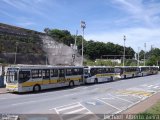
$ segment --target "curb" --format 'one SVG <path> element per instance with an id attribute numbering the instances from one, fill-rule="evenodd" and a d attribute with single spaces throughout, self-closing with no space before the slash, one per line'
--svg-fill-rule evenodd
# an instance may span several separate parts
<path id="1" fill-rule="evenodd" d="M 0 94 L 5 94 L 9 92 L 4 88 L 0 88 Z M 2 90 L 1 91 L 1 89 L 2 89 Z"/>
<path id="2" fill-rule="evenodd" d="M 7 94 L 9 92 L 0 92 L 0 94 Z"/>

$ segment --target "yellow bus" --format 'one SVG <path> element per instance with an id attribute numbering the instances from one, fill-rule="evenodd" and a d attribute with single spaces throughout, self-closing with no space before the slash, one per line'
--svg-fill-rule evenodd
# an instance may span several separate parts
<path id="1" fill-rule="evenodd" d="M 151 75 L 156 74 L 158 74 L 159 68 L 159 66 L 150 66 L 150 73 Z"/>
<path id="2" fill-rule="evenodd" d="M 85 67 L 84 70 L 85 71 L 84 74 L 85 79 L 85 83 L 98 83 L 102 82 L 113 81 L 115 77 L 114 67 L 106 66 L 87 66 L 89 67 Z"/>
<path id="3" fill-rule="evenodd" d="M 151 74 L 150 66 L 139 66 L 139 76 L 146 76 Z"/>
<path id="4" fill-rule="evenodd" d="M 73 87 L 74 85 L 78 85 L 83 84 L 83 67 L 79 66 L 47 66 L 41 65 L 43 66 L 38 65 L 28 66 L 22 65 L 24 66 L 14 66 L 8 67 L 6 75 L 6 87 L 8 91 L 17 92 L 27 92 L 32 91 L 37 92 L 44 89 L 56 88 L 59 87 L 68 86 Z"/>
<path id="5" fill-rule="evenodd" d="M 115 72 L 118 73 L 119 73 L 119 77 L 117 78 L 121 78 L 126 79 L 127 78 L 139 76 L 139 68 L 136 66 L 116 66 L 115 68 Z"/>

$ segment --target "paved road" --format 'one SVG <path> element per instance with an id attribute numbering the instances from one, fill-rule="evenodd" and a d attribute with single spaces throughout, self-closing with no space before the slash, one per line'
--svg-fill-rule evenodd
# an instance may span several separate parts
<path id="1" fill-rule="evenodd" d="M 156 93 L 160 91 L 160 74 L 156 75 L 135 78 L 100 84 L 92 85 L 79 86 L 72 89 L 65 88 L 61 89 L 57 89 L 36 94 L 13 94 L 9 93 L 0 95 L 0 113 L 26 114 L 58 114 L 58 118 L 62 120 L 81 120 L 96 119 L 103 118 L 105 114 L 113 114 L 118 113 L 140 102 Z"/>

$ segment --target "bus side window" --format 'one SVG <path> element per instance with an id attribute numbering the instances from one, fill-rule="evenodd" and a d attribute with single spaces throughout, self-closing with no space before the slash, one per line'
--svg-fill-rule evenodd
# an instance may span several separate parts
<path id="1" fill-rule="evenodd" d="M 37 69 L 33 69 L 31 73 L 32 74 L 32 78 L 42 78 L 42 70 Z"/>
<path id="2" fill-rule="evenodd" d="M 49 79 L 50 77 L 50 70 L 48 69 L 44 69 L 43 72 L 43 79 Z"/>
<path id="3" fill-rule="evenodd" d="M 82 68 L 79 68 L 79 75 L 83 75 L 83 71 L 84 72 Z"/>
<path id="4" fill-rule="evenodd" d="M 65 73 L 64 69 L 59 69 L 59 77 L 65 77 Z"/>
<path id="5" fill-rule="evenodd" d="M 52 72 L 50 73 L 51 77 L 58 77 L 58 70 L 57 69 L 53 69 L 49 72 Z"/>
<path id="6" fill-rule="evenodd" d="M 66 76 L 71 76 L 73 74 L 72 69 L 68 68 L 66 70 Z"/>
<path id="7" fill-rule="evenodd" d="M 124 73 L 124 69 L 120 68 L 120 74 L 122 75 Z"/>
<path id="8" fill-rule="evenodd" d="M 30 71 L 19 71 L 19 83 L 22 83 L 28 81 L 30 78 Z"/>

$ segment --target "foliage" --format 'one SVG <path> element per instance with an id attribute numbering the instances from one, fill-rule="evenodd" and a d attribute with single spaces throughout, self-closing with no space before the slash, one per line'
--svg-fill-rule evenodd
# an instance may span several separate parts
<path id="1" fill-rule="evenodd" d="M 91 66 L 121 66 L 124 64 L 120 63 L 122 64 L 115 62 L 114 62 L 110 60 L 105 60 L 101 59 L 103 60 L 99 59 L 94 60 L 96 61 L 92 60 L 86 60 L 84 63 L 84 65 L 88 66 L 86 65 Z M 129 60 L 125 60 L 125 65 L 128 66 L 137 66 L 137 61 L 136 60 L 128 59 Z"/>
<path id="2" fill-rule="evenodd" d="M 119 58 L 120 60 L 123 54 L 123 50 L 124 50 L 123 46 L 117 45 L 119 44 L 114 44 L 110 42 L 106 43 L 100 42 L 96 42 L 92 40 L 88 41 L 87 42 L 84 38 L 84 53 L 85 57 L 91 59 L 91 60 L 100 59 L 105 57 L 106 59 L 106 55 L 114 55 L 114 58 Z M 65 30 L 51 29 L 45 28 L 45 31 L 49 31 L 49 35 L 53 38 L 59 42 L 61 42 L 69 46 L 71 45 L 69 44 L 74 44 L 76 35 L 71 35 L 69 31 Z M 77 39 L 76 43 L 78 48 L 78 51 L 81 55 L 82 49 L 82 39 L 83 39 L 81 35 L 79 35 L 78 37 L 77 35 Z M 126 58 L 133 58 L 135 53 L 133 49 L 130 47 L 126 47 Z M 119 57 L 115 56 L 118 55 L 119 55 Z"/>
<path id="3" fill-rule="evenodd" d="M 158 48 L 154 48 L 156 49 L 151 49 L 150 51 L 146 53 L 147 59 L 147 60 L 146 64 L 149 65 L 154 66 L 152 65 L 157 65 L 157 62 L 159 65 L 160 61 L 160 49 Z"/>
<path id="4" fill-rule="evenodd" d="M 68 30 L 60 30 L 56 29 L 48 30 L 49 31 L 45 30 L 48 28 L 44 28 L 46 29 L 44 30 L 48 32 L 48 36 L 49 35 L 53 38 L 59 42 L 61 42 L 69 46 L 72 44 L 74 44 L 74 38 L 73 38 Z"/>
<path id="5" fill-rule="evenodd" d="M 158 120 L 159 119 L 160 107 L 160 101 L 158 102 L 153 106 L 144 112 L 142 113 L 140 113 L 136 115 L 138 117 L 136 118 L 141 118 L 141 120 L 156 120 L 157 119 Z M 140 119 L 135 119 L 138 120 Z"/>
<path id="6" fill-rule="evenodd" d="M 139 58 L 140 60 L 144 59 L 144 54 L 145 54 L 144 50 L 141 50 L 139 54 Z"/>

